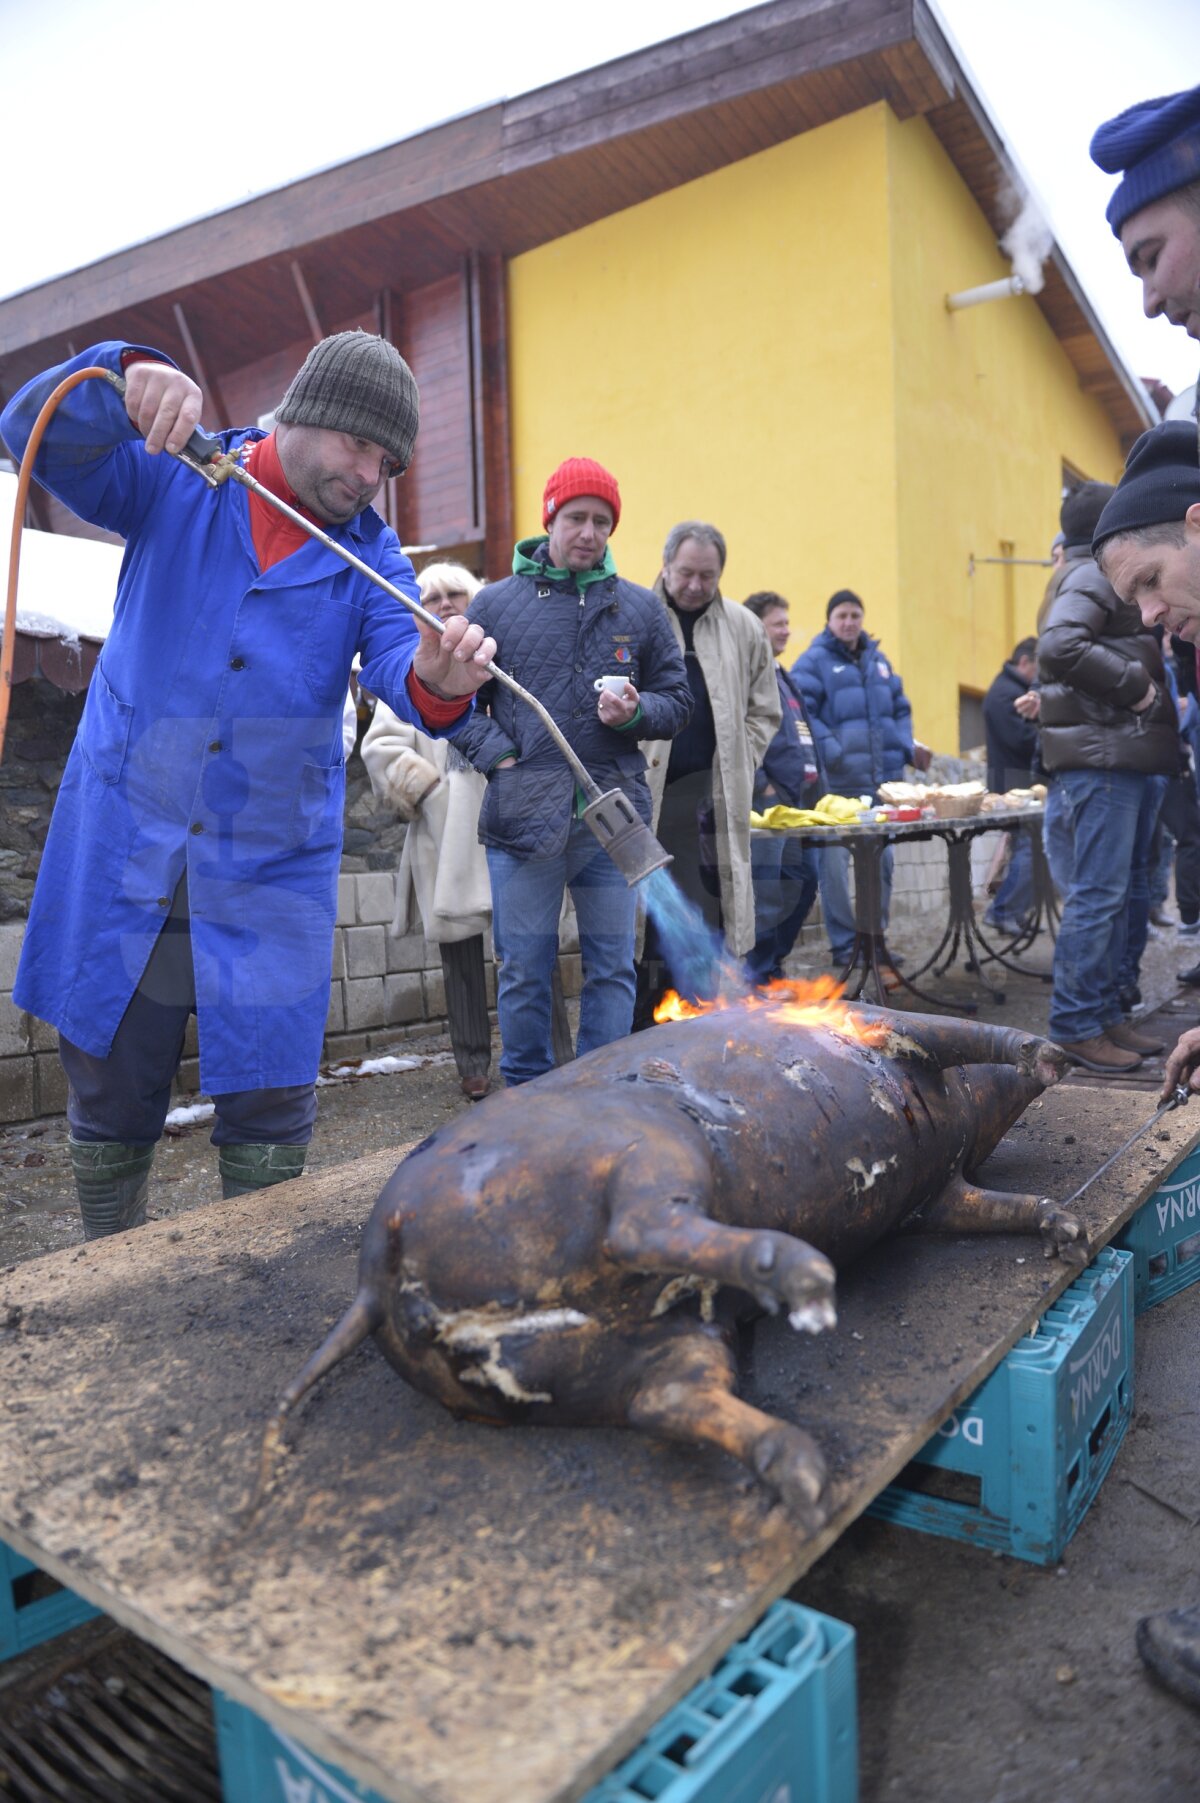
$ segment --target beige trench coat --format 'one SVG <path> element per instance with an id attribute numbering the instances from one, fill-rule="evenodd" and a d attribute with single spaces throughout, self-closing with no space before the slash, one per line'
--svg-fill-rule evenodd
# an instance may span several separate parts
<path id="1" fill-rule="evenodd" d="M 781 722 L 781 707 L 773 657 L 763 626 L 753 613 L 719 596 L 696 620 L 693 643 L 712 706 L 717 749 L 712 777 L 721 905 L 727 948 L 740 957 L 755 943 L 755 913 L 750 854 L 750 818 L 754 774 Z M 662 802 L 672 742 L 652 741 L 644 745 L 656 824 Z M 683 636 L 677 615 L 668 607 L 668 618 L 682 650 Z M 654 590 L 663 597 L 661 574 Z"/>
<path id="2" fill-rule="evenodd" d="M 478 815 L 487 779 L 465 763 L 448 739 L 433 739 L 379 702 L 360 749 L 375 795 L 408 823 L 397 878 L 397 905 L 392 932 L 402 935 L 421 930 L 431 943 L 461 942 L 484 932 L 491 921 L 491 895 L 485 853 L 477 838 Z"/>

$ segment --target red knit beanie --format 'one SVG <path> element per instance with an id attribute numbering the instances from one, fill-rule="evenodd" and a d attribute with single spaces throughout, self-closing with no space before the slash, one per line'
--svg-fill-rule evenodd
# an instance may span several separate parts
<path id="1" fill-rule="evenodd" d="M 567 501 L 582 496 L 594 496 L 606 502 L 612 509 L 614 531 L 619 521 L 621 510 L 620 492 L 616 479 L 602 465 L 590 458 L 577 457 L 565 459 L 546 482 L 543 499 L 543 525 L 549 528 L 555 515 Z"/>

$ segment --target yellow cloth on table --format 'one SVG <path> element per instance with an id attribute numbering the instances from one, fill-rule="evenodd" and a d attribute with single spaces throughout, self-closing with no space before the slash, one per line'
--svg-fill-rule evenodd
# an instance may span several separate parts
<path id="1" fill-rule="evenodd" d="M 751 812 L 750 827 L 761 829 L 796 829 L 837 826 L 857 823 L 864 812 L 874 807 L 869 797 L 854 798 L 828 794 L 821 797 L 813 809 L 800 809 L 780 804 L 760 813 Z"/>

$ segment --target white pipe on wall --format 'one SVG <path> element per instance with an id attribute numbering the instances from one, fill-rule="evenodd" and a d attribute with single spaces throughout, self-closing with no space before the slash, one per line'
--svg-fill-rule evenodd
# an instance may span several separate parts
<path id="1" fill-rule="evenodd" d="M 1026 284 L 1019 275 L 1012 276 L 952 294 L 947 294 L 944 302 L 948 311 L 960 310 L 996 299 L 1020 295 L 1026 292 Z"/>

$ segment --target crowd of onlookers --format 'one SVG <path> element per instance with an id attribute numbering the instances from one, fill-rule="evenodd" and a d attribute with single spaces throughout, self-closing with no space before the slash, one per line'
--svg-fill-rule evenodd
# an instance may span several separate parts
<path id="1" fill-rule="evenodd" d="M 550 476 L 543 500 L 544 531 L 517 544 L 512 575 L 486 586 L 461 564 L 434 562 L 418 576 L 422 599 L 442 620 L 464 612 L 497 642 L 497 662 L 542 702 L 600 787 L 623 789 L 672 858 L 671 874 L 695 921 L 759 982 L 777 978 L 819 891 L 834 965 L 848 963 L 856 934 L 844 849 L 809 850 L 785 834 L 751 836 L 751 815 L 775 806 L 810 807 L 822 793 L 871 797 L 913 761 L 926 768 L 929 750 L 913 739 L 911 708 L 898 675 L 864 625 L 864 603 L 848 589 L 829 598 L 825 626 L 788 671 L 781 662 L 791 632 L 788 600 L 767 590 L 735 603 L 721 593 L 727 544 L 709 522 L 686 521 L 672 527 L 651 589 L 619 577 L 609 541 L 620 519 L 620 492 L 614 476 L 593 460 L 575 457 Z M 442 953 L 452 1042 L 464 1092 L 477 1100 L 491 1086 L 484 935 L 490 919 L 496 957 L 502 1071 L 508 1084 L 526 1082 L 572 1055 L 558 968 L 559 929 L 568 894 L 575 908 L 581 956 L 580 1054 L 648 1025 L 668 988 L 701 997 L 717 966 L 702 955 L 683 958 L 652 912 L 638 919 L 637 898 L 582 819 L 575 777 L 536 713 L 495 683 L 482 693 L 474 715 L 450 738 L 432 736 L 379 703 L 361 750 L 376 794 L 410 822 L 399 871 L 396 930 L 420 926 Z M 884 858 L 884 925 L 891 877 L 891 851 Z"/>

